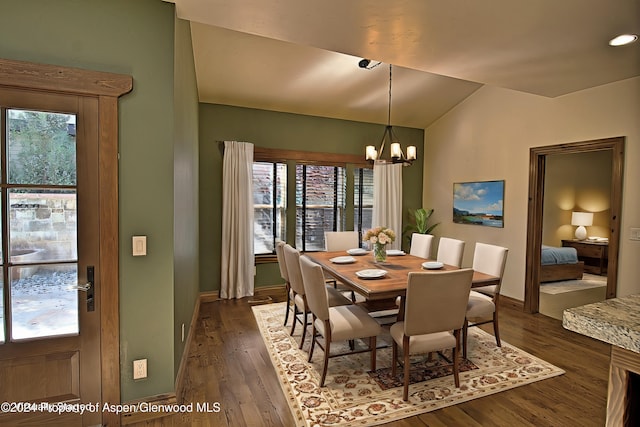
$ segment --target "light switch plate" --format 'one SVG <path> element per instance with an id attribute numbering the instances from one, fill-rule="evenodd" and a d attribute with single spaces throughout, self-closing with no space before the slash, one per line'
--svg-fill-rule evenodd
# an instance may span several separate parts
<path id="1" fill-rule="evenodd" d="M 132 256 L 147 256 L 147 236 L 132 236 Z"/>
<path id="2" fill-rule="evenodd" d="M 640 241 L 640 228 L 630 228 L 630 240 L 635 240 Z"/>

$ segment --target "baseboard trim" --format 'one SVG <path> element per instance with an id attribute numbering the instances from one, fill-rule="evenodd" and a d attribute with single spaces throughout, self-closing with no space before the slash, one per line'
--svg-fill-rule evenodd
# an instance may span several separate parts
<path id="1" fill-rule="evenodd" d="M 184 399 L 184 382 L 190 347 L 195 334 L 195 330 L 200 309 L 202 303 L 200 295 L 196 300 L 196 304 L 194 308 L 192 316 L 187 335 L 185 339 L 185 344 L 177 374 L 175 384 L 175 390 L 178 402 L 182 403 Z"/>
<path id="2" fill-rule="evenodd" d="M 513 298 L 502 295 L 500 295 L 499 302 L 500 300 L 500 304 L 507 305 L 517 310 L 524 311 L 524 302 Z"/>
<path id="3" fill-rule="evenodd" d="M 153 412 L 145 410 L 134 410 L 133 408 L 145 406 L 143 407 L 148 408 L 154 405 L 159 405 L 164 408 L 169 408 L 173 406 L 177 406 L 178 402 L 175 393 L 166 393 L 128 402 L 122 405 L 125 407 L 130 407 L 130 411 L 123 411 L 121 415 L 121 425 L 129 425 L 141 422 L 144 422 L 169 416 L 179 412 L 168 411 Z"/>

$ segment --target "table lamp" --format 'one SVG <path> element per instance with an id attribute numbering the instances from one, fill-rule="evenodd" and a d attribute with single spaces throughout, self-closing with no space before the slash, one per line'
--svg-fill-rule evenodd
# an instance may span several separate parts
<path id="1" fill-rule="evenodd" d="M 585 226 L 591 226 L 593 223 L 593 213 L 589 212 L 572 212 L 571 226 L 578 226 L 575 232 L 575 238 L 578 240 L 585 240 L 587 237 L 587 232 Z"/>

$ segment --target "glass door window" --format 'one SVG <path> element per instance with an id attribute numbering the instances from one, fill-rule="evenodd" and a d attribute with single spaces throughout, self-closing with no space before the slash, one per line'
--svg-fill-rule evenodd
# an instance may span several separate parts
<path id="1" fill-rule="evenodd" d="M 19 341 L 79 333 L 78 300 L 78 281 L 76 149 L 76 115 L 41 111 L 4 109 L 5 133 L 2 161 L 2 247 L 3 282 L 1 289 L 4 303 L 0 315 L 2 322 L 0 340 Z"/>

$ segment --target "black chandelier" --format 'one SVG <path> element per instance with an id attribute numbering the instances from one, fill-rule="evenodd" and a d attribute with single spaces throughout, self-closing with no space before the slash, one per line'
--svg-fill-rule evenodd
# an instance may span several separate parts
<path id="1" fill-rule="evenodd" d="M 388 143 L 390 148 L 390 159 L 391 163 L 402 163 L 406 166 L 410 165 L 417 157 L 416 146 L 408 146 L 405 155 L 402 149 L 399 141 L 393 130 L 393 128 L 390 123 L 391 115 L 392 83 L 392 66 L 390 63 L 389 68 L 389 90 L 388 113 L 388 118 L 384 133 L 381 140 L 379 149 L 377 151 L 374 145 L 367 145 L 365 152 L 365 159 L 371 162 L 379 161 L 385 163 L 389 161 L 382 158 L 383 152 L 386 144 Z"/>

